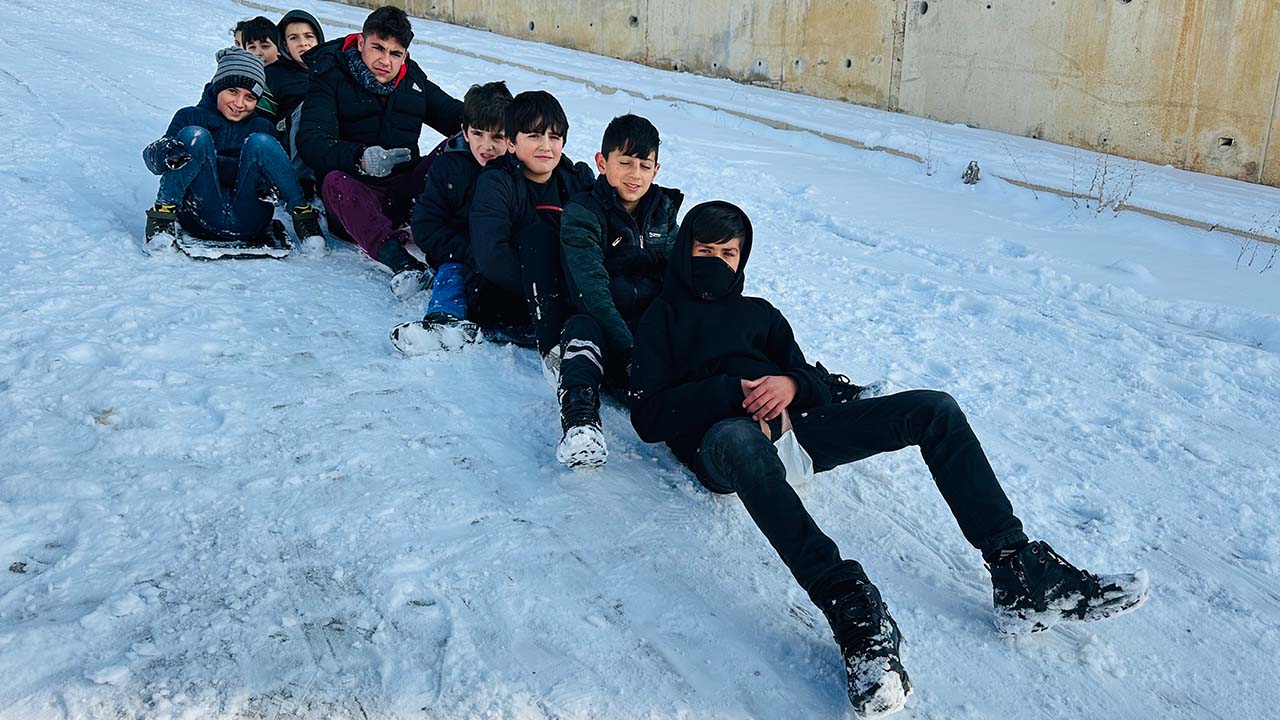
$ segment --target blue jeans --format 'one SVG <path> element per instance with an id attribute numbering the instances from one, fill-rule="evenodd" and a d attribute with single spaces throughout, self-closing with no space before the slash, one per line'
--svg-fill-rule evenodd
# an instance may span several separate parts
<path id="1" fill-rule="evenodd" d="M 444 263 L 439 268 L 434 279 L 431 296 L 427 308 L 427 314 L 438 312 L 446 313 L 460 319 L 465 319 L 467 315 L 465 286 L 466 278 L 464 274 L 465 266 L 461 263 Z"/>
<path id="2" fill-rule="evenodd" d="M 271 135 L 260 133 L 251 134 L 243 144 L 235 183 L 229 191 L 221 185 L 218 173 L 218 155 L 213 139 L 208 130 L 197 126 L 188 126 L 175 135 L 190 149 L 191 159 L 181 168 L 166 171 L 161 177 L 157 202 L 179 206 L 180 217 L 185 227 L 194 224 L 196 231 L 218 239 L 234 240 L 255 238 L 261 235 L 272 218 L 272 206 L 259 200 L 258 189 L 264 182 L 276 188 L 288 208 L 306 204 L 290 161 L 279 142 Z"/>

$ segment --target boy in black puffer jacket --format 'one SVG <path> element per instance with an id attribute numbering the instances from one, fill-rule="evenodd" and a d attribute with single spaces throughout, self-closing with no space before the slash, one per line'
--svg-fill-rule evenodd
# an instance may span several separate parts
<path id="1" fill-rule="evenodd" d="M 371 12 L 361 31 L 308 50 L 305 59 L 311 74 L 296 135 L 296 145 L 304 162 L 315 172 L 333 233 L 355 242 L 368 255 L 393 271 L 392 288 L 401 298 L 421 288 L 424 266 L 404 248 L 412 238 L 407 226 L 414 199 L 421 193 L 433 155 L 421 156 L 418 144 L 424 123 L 447 137 L 461 130 L 462 104 L 430 81 L 408 52 L 414 35 L 408 18 L 401 9 L 389 5 Z"/>
<path id="2" fill-rule="evenodd" d="M 276 102 L 276 131 L 293 162 L 298 179 L 309 199 L 315 196 L 315 174 L 302 161 L 296 147 L 296 131 L 301 112 L 301 106 L 309 85 L 309 76 L 304 54 L 325 42 L 323 30 L 314 16 L 302 10 L 290 10 L 276 25 L 280 42 L 278 59 L 266 67 L 267 82 Z"/>
<path id="3" fill-rule="evenodd" d="M 477 180 L 470 211 L 469 229 L 471 246 L 480 278 L 493 286 L 492 298 L 506 307 L 524 299 L 528 312 L 525 321 L 533 324 L 534 343 L 550 369 L 558 365 L 556 352 L 567 311 L 559 236 L 563 207 L 574 194 L 591 186 L 596 176 L 585 163 L 575 163 L 562 153 L 570 124 L 557 98 L 544 91 L 526 91 L 515 96 L 503 115 L 508 153 L 489 162 Z"/>
<path id="4" fill-rule="evenodd" d="M 415 204 L 411 220 L 414 243 L 422 250 L 430 267 L 435 271 L 432 292 L 423 320 L 400 324 L 391 331 L 392 344 L 400 351 L 410 355 L 442 349 L 451 349 L 476 340 L 480 326 L 500 325 L 505 318 L 528 322 L 524 299 L 499 293 L 478 274 L 470 242 L 469 215 L 477 178 L 488 163 L 506 154 L 507 148 L 503 126 L 505 110 L 513 98 L 503 81 L 471 86 L 464 98 L 464 130 L 449 140 L 443 154 L 433 162 L 425 188 Z"/>
<path id="5" fill-rule="evenodd" d="M 566 320 L 561 342 L 561 361 L 558 392 L 563 436 L 557 450 L 557 460 L 572 468 L 599 466 L 608 456 L 599 414 L 601 384 L 626 393 L 635 324 L 661 290 L 668 253 L 677 231 L 677 214 L 684 198 L 679 190 L 660 187 L 653 182 L 658 170 L 659 132 L 647 119 L 630 114 L 613 118 L 604 132 L 601 150 L 594 158 L 600 174 L 591 190 L 578 193 L 566 207 L 560 234 L 568 289 L 576 313 Z"/>
<path id="6" fill-rule="evenodd" d="M 274 190 L 292 215 L 295 232 L 304 249 L 324 245 L 316 211 L 306 201 L 269 121 L 256 113 L 257 99 L 264 88 L 265 76 L 261 59 L 239 48 L 227 48 L 217 54 L 218 67 L 199 104 L 177 111 L 164 136 L 142 151 L 147 168 L 162 178 L 154 207 L 147 212 L 145 243 L 149 252 L 169 248 L 177 238 L 177 224 L 199 237 L 229 241 L 258 240 L 265 232 L 273 214 L 272 204 L 259 199 Z"/>
<path id="7" fill-rule="evenodd" d="M 789 440 L 782 429 L 791 423 L 795 439 L 819 471 L 916 444 L 966 539 L 982 553 L 992 577 L 997 627 L 1004 632 L 1036 632 L 1064 620 L 1096 620 L 1132 610 L 1147 598 L 1146 572 L 1100 577 L 1073 567 L 1042 541 L 1029 542 L 963 412 L 949 395 L 934 391 L 914 391 L 832 404 L 824 375 L 807 363 L 785 318 L 764 299 L 742 296 L 743 272 L 752 248 L 751 226 L 743 211 L 728 203 L 714 202 L 696 206 L 686 215 L 673 250 L 663 292 L 642 318 L 635 335 L 632 422 L 643 441 L 665 442 L 711 492 L 735 493 L 800 585 L 827 617 L 846 663 L 848 696 L 860 715 L 879 715 L 903 708 L 911 687 L 899 654 L 901 637 L 888 608 L 858 562 L 843 559 L 835 543 L 818 527 L 788 481 L 788 471 L 772 439 Z"/>

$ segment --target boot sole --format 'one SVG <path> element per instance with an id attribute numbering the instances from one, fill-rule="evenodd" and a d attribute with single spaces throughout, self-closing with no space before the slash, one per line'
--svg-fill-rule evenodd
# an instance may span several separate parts
<path id="1" fill-rule="evenodd" d="M 406 356 L 416 356 L 442 351 L 458 350 L 469 344 L 478 342 L 479 334 L 477 325 L 465 321 L 455 326 L 442 325 L 425 328 L 420 321 L 399 324 L 390 331 L 390 339 L 394 347 Z"/>
<path id="2" fill-rule="evenodd" d="M 602 435 L 586 433 L 573 433 L 571 427 L 571 433 L 566 435 L 557 447 L 556 460 L 571 469 L 583 469 L 599 467 L 606 463 L 608 454 L 607 448 Z"/>
<path id="3" fill-rule="evenodd" d="M 1063 607 L 1053 607 L 1043 612 L 1016 613 L 997 609 L 995 616 L 996 629 L 1003 634 L 1013 635 L 1041 633 L 1060 623 L 1091 622 L 1120 616 L 1136 610 L 1146 603 L 1149 598 L 1149 575 L 1144 569 L 1131 574 L 1106 576 L 1108 584 L 1116 585 L 1119 589 L 1106 594 L 1095 604 L 1087 607 L 1076 616 L 1077 605 L 1062 603 Z"/>

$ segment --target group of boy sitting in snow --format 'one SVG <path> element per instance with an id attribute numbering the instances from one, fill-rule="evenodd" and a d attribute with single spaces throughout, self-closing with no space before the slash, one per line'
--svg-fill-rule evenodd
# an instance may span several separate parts
<path id="1" fill-rule="evenodd" d="M 425 318 L 393 329 L 394 346 L 409 354 L 473 343 L 483 336 L 536 347 L 557 386 L 563 435 L 555 457 L 572 468 L 600 466 L 608 457 L 599 414 L 601 390 L 629 408 L 634 429 L 645 442 L 664 442 L 708 490 L 736 494 L 795 578 L 828 619 L 845 660 L 850 701 L 865 716 L 901 709 L 912 686 L 899 658 L 900 630 L 859 563 L 846 559 L 813 520 L 787 478 L 916 445 L 967 540 L 980 551 L 991 576 L 998 629 L 1034 633 L 1063 620 L 1096 620 L 1135 608 L 1146 599 L 1146 573 L 1100 576 L 1075 568 L 1042 541 L 1029 541 L 964 414 L 950 395 L 932 390 L 880 396 L 806 361 L 783 315 L 765 300 L 741 294 L 753 240 L 752 226 L 742 209 L 721 200 L 699 204 L 677 222 L 683 194 L 657 185 L 659 131 L 645 118 L 624 114 L 608 124 L 593 169 L 561 154 L 570 123 L 555 96 L 540 90 L 511 95 L 502 81 L 472 86 L 461 103 L 432 83 L 408 54 L 414 34 L 404 11 L 386 6 L 368 15 L 361 32 L 327 42 L 314 16 L 294 10 L 276 24 L 259 17 L 236 26 L 237 46 L 217 53 L 217 69 L 197 106 L 179 109 L 164 136 L 143 151 L 147 166 L 162 178 L 155 205 L 147 213 L 146 242 L 152 250 L 173 242 L 178 228 L 220 241 L 253 238 L 265 233 L 277 199 L 286 207 L 303 250 L 323 254 L 326 243 L 312 199 L 318 189 L 332 235 L 349 240 L 392 271 L 392 290 L 403 298 L 431 286 Z M 419 136 L 425 123 L 448 138 L 427 155 L 419 153 Z"/>

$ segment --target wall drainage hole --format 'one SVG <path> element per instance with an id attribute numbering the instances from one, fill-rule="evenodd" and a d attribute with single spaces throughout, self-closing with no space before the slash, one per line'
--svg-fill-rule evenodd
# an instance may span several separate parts
<path id="1" fill-rule="evenodd" d="M 1220 137 L 1218 140 L 1219 147 L 1230 147 L 1234 146 L 1234 137 Z"/>

